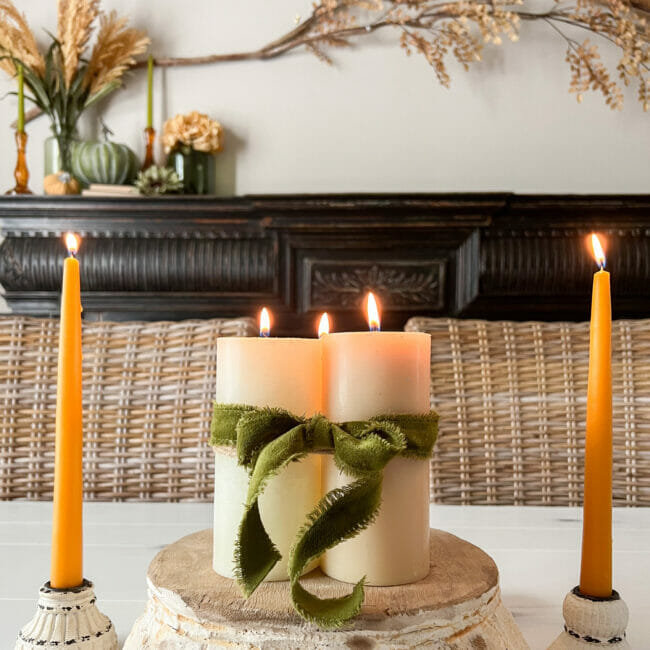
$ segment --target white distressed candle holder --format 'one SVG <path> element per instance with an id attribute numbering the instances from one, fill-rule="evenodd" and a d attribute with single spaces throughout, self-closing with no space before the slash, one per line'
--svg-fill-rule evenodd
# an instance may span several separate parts
<path id="1" fill-rule="evenodd" d="M 77 650 L 118 650 L 118 643 L 115 630 L 109 618 L 100 612 L 96 605 L 96 599 L 92 582 L 86 580 L 78 587 L 67 589 L 53 589 L 48 581 L 40 588 L 36 615 L 19 631 L 14 650 L 34 650 L 70 648 Z"/>
<path id="2" fill-rule="evenodd" d="M 550 646 L 547 650 L 582 650 L 599 647 L 614 648 L 620 650 L 631 647 L 626 639 L 626 630 L 629 616 L 627 606 L 616 591 L 612 591 L 612 596 L 608 598 L 597 598 L 583 595 L 579 592 L 579 588 L 575 587 L 565 598 L 563 605 L 563 614 L 565 622 L 564 630 Z"/>

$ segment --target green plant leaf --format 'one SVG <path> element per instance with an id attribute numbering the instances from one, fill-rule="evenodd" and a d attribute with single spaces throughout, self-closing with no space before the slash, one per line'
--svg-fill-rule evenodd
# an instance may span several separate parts
<path id="1" fill-rule="evenodd" d="M 48 49 L 45 56 L 45 71 L 44 80 L 47 87 L 49 88 L 52 86 L 54 78 L 53 67 L 54 64 L 53 59 L 53 49 L 55 45 L 53 42 Z"/>
<path id="2" fill-rule="evenodd" d="M 97 92 L 87 98 L 84 105 L 84 109 L 88 108 L 104 98 L 119 87 L 121 85 L 119 81 L 115 80 L 106 85 Z"/>
<path id="3" fill-rule="evenodd" d="M 50 97 L 49 99 L 47 88 L 44 82 L 32 69 L 27 66 L 23 66 L 23 71 L 25 83 L 33 93 L 35 102 L 38 107 L 45 112 L 50 113 Z"/>
<path id="4" fill-rule="evenodd" d="M 84 79 L 85 75 L 85 71 L 86 67 L 84 66 L 78 69 L 73 79 L 68 92 L 73 97 L 79 97 L 84 93 L 83 84 Z"/>

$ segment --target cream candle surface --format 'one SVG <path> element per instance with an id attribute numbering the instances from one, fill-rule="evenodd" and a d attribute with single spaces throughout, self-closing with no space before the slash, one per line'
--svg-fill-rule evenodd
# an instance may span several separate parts
<path id="1" fill-rule="evenodd" d="M 309 416 L 321 410 L 322 387 L 321 346 L 319 340 L 268 338 L 233 338 L 220 338 L 217 343 L 217 381 L 216 400 L 221 403 L 243 404 L 261 407 L 281 407 L 297 415 Z M 270 537 L 283 557 L 268 575 L 266 580 L 286 580 L 289 551 L 299 529 L 305 522 L 307 514 L 315 507 L 320 497 L 321 460 L 317 454 L 311 454 L 298 462 L 292 463 L 271 480 L 260 500 L 260 516 Z M 215 447 L 214 535 L 213 567 L 216 572 L 226 577 L 234 578 L 234 548 L 248 487 L 248 476 L 246 470 L 238 465 L 233 448 Z"/>
<path id="2" fill-rule="evenodd" d="M 324 413 L 334 421 L 364 420 L 381 414 L 423 414 L 429 412 L 430 356 L 430 337 L 423 333 L 389 332 L 366 332 L 323 335 Z M 374 523 L 354 538 L 327 551 L 321 560 L 321 567 L 328 576 L 347 582 L 355 582 L 365 575 L 368 584 L 383 586 L 408 583 L 423 579 L 429 572 L 429 461 L 397 457 L 388 463 L 384 471 L 381 508 Z M 323 492 L 348 484 L 351 479 L 338 471 L 331 456 L 324 455 L 322 471 Z"/>

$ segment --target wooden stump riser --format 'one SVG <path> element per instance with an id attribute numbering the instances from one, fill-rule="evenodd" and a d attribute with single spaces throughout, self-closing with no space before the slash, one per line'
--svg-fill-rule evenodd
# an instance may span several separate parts
<path id="1" fill-rule="evenodd" d="M 480 647 L 496 650 L 515 650 L 527 648 L 525 644 L 514 645 L 513 641 L 518 633 L 511 615 L 503 605 L 498 587 L 483 597 L 456 607 L 451 607 L 432 618 L 430 611 L 414 615 L 391 617 L 388 630 L 385 618 L 376 622 L 366 620 L 347 629 L 333 632 L 319 630 L 307 624 L 289 630 L 281 620 L 275 625 L 267 623 L 262 630 L 251 628 L 250 624 L 198 622 L 189 612 L 189 617 L 165 605 L 170 602 L 170 593 L 159 592 L 150 583 L 148 608 L 135 625 L 124 650 L 152 650 L 173 639 L 174 648 L 180 650 L 195 650 L 206 648 L 223 648 L 277 650 L 302 650 L 306 648 L 401 650 L 412 648 L 429 648 L 433 650 L 475 650 Z M 484 642 L 485 646 L 477 645 L 477 638 Z M 179 602 L 181 611 L 186 608 Z M 510 645 L 503 639 L 511 639 Z"/>
<path id="2" fill-rule="evenodd" d="M 123 650 L 152 650 L 168 647 L 177 650 L 205 650 L 223 648 L 274 650 L 343 649 L 385 649 L 430 648 L 438 650 L 524 650 L 528 647 L 501 598 L 496 567 L 491 559 L 479 549 L 447 533 L 432 530 L 431 574 L 420 582 L 393 587 L 367 587 L 365 601 L 360 615 L 343 630 L 323 630 L 300 619 L 291 606 L 288 582 L 264 583 L 248 601 L 243 599 L 235 583 L 216 574 L 210 565 L 211 530 L 185 537 L 159 553 L 150 566 L 148 578 L 149 599 L 145 611 L 135 624 Z M 316 570 L 304 578 L 307 588 L 323 597 L 348 592 L 351 586 L 332 580 Z"/>

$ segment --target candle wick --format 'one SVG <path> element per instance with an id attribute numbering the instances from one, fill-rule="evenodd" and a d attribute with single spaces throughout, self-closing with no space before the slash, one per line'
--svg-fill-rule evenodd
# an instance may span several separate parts
<path id="1" fill-rule="evenodd" d="M 76 260 L 77 256 L 75 251 L 69 250 L 69 257 L 70 257 Z"/>
<path id="2" fill-rule="evenodd" d="M 380 330 L 379 326 L 373 323 L 369 327 L 369 331 L 372 332 L 379 332 Z"/>

